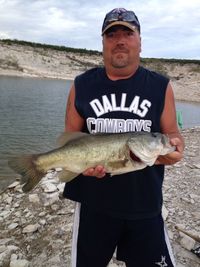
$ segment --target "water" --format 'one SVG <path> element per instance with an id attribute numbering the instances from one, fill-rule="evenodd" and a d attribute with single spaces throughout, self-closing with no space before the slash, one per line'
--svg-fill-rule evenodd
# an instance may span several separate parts
<path id="1" fill-rule="evenodd" d="M 176 107 L 177 111 L 180 111 L 182 115 L 183 121 L 183 128 L 190 128 L 196 126 L 200 126 L 200 103 L 180 101 L 179 101 L 177 102 L 176 103 Z"/>
<path id="2" fill-rule="evenodd" d="M 47 151 L 55 147 L 55 141 L 64 128 L 64 120 L 67 97 L 71 83 L 70 81 L 43 79 L 8 77 L 0 77 L 0 189 L 1 189 L 15 180 L 15 174 L 7 167 L 7 159 L 15 155 L 27 153 L 35 153 Z M 200 104 L 193 103 L 177 102 L 176 104 L 177 110 L 182 111 L 183 121 L 183 128 L 186 128 L 200 125 Z"/>
<path id="3" fill-rule="evenodd" d="M 68 94 L 71 82 L 62 80 L 42 79 L 7 77 L 0 77 L 0 189 L 15 180 L 15 176 L 14 174 L 7 165 L 7 159 L 18 154 L 43 152 L 55 147 L 55 140 L 64 129 L 64 120 L 67 96 Z"/>

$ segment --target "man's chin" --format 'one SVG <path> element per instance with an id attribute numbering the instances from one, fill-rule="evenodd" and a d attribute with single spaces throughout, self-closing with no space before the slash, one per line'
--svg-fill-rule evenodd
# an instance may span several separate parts
<path id="1" fill-rule="evenodd" d="M 120 55 L 115 56 L 112 61 L 112 63 L 113 67 L 118 68 L 123 68 L 127 66 L 128 64 L 127 56 L 126 58 L 125 56 L 120 54 Z"/>
<path id="2" fill-rule="evenodd" d="M 114 61 L 112 62 L 112 66 L 115 68 L 122 68 L 127 67 L 128 63 L 127 65 L 127 62 L 123 61 L 121 61 L 117 60 L 119 61 Z"/>

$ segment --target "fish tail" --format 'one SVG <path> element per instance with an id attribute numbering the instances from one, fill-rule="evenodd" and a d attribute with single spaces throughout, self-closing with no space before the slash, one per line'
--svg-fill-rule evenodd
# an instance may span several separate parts
<path id="1" fill-rule="evenodd" d="M 38 169 L 36 164 L 35 162 L 37 158 L 37 156 L 35 155 L 31 155 L 27 156 L 24 156 L 12 159 L 8 161 L 8 163 L 9 167 L 19 174 L 21 175 L 21 184 L 24 184 L 22 188 L 22 189 L 24 192 L 28 192 L 34 188 L 39 182 L 46 173 L 45 172 Z"/>

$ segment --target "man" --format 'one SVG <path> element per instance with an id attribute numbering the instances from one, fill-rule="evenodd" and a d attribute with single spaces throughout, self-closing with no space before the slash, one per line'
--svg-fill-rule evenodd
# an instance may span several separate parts
<path id="1" fill-rule="evenodd" d="M 128 11 L 122 8 L 118 8 L 109 12 L 105 17 L 102 28 L 104 68 L 95 68 L 77 76 L 69 94 L 66 113 L 66 131 L 82 131 L 91 133 L 104 132 L 148 131 L 165 133 L 169 135 L 171 144 L 176 146 L 176 151 L 158 158 L 155 165 L 138 171 L 112 177 L 106 174 L 105 166 L 98 166 L 87 170 L 81 175 L 65 185 L 64 196 L 77 202 L 81 203 L 76 210 L 75 216 L 72 251 L 72 267 L 106 267 L 117 247 L 117 258 L 125 262 L 127 267 L 176 266 L 170 249 L 161 214 L 162 202 L 162 185 L 164 174 L 164 165 L 177 163 L 182 157 L 184 145 L 177 126 L 174 99 L 172 88 L 167 78 L 140 66 L 141 39 L 140 34 L 140 25 L 138 19 L 133 11 Z"/>

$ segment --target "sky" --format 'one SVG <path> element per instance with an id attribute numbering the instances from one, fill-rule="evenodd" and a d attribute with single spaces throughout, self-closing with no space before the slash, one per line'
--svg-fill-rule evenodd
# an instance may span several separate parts
<path id="1" fill-rule="evenodd" d="M 167 1 L 161 0 L 73 0 L 0 0 L 0 39 L 15 39 L 47 44 L 59 45 L 76 48 L 84 48 L 94 50 L 102 51 L 102 42 L 101 31 L 102 23 L 106 13 L 114 8 L 121 7 L 134 11 L 138 17 L 141 25 L 142 51 L 140 56 L 152 58 L 200 59 L 200 0 L 169 0 Z"/>

